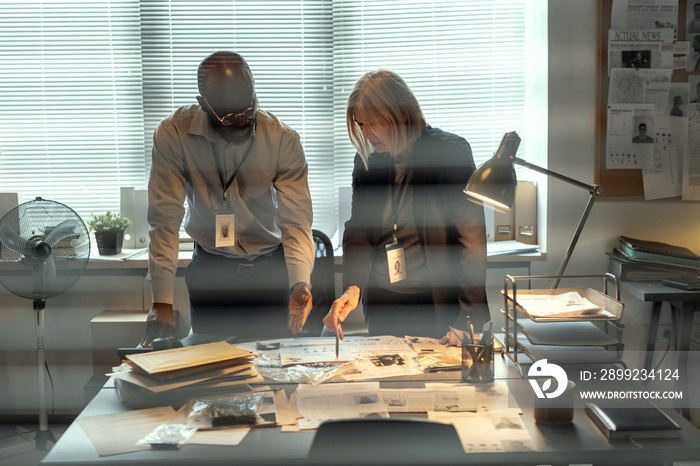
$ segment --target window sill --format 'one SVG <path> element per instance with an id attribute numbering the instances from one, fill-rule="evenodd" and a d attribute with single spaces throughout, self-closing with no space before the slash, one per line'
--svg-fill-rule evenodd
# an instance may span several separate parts
<path id="1" fill-rule="evenodd" d="M 86 273 L 94 275 L 107 274 L 118 272 L 129 274 L 145 274 L 148 268 L 148 253 L 146 248 L 138 249 L 123 249 L 121 254 L 110 256 L 100 256 L 95 246 L 91 251 L 91 256 L 86 268 Z M 504 264 L 523 263 L 538 261 L 545 261 L 547 256 L 546 252 L 535 252 L 489 255 L 487 259 L 488 264 L 493 264 L 497 267 Z M 178 261 L 178 269 L 185 269 L 190 262 L 192 254 L 192 250 L 180 250 Z M 335 251 L 334 262 L 337 272 L 341 272 L 342 256 L 339 251 Z"/>

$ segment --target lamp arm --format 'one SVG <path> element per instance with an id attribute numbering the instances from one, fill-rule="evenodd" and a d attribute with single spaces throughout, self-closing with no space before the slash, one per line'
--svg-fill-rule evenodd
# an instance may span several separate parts
<path id="1" fill-rule="evenodd" d="M 600 195 L 600 186 L 596 184 L 590 185 L 558 173 L 530 163 L 522 159 L 515 157 L 514 163 L 543 174 L 579 187 L 588 191 L 590 195 L 588 202 L 567 249 L 562 262 L 557 273 L 557 277 L 554 281 L 551 288 L 556 290 L 562 277 L 585 224 L 595 201 Z"/>
<path id="2" fill-rule="evenodd" d="M 514 157 L 514 163 L 535 171 L 560 180 L 579 187 L 588 191 L 592 196 L 596 198 L 600 196 L 600 186 L 595 184 L 591 185 L 566 176 L 548 169 L 533 164 L 517 157 Z"/>
<path id="3" fill-rule="evenodd" d="M 587 219 L 595 201 L 598 196 L 591 192 L 591 195 L 586 206 L 572 238 L 567 249 L 557 274 L 557 278 L 553 282 L 551 289 L 555 289 L 557 288 L 567 266 Z"/>

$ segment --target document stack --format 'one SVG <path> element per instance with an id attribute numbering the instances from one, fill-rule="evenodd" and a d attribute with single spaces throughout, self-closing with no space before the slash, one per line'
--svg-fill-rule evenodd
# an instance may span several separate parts
<path id="1" fill-rule="evenodd" d="M 608 254 L 610 258 L 609 271 L 617 276 L 622 280 L 633 281 L 659 281 L 667 279 L 678 278 L 686 280 L 695 281 L 700 277 L 700 256 L 696 254 L 687 248 L 660 242 L 635 239 L 625 236 L 620 236 L 619 246 Z"/>
<path id="2" fill-rule="evenodd" d="M 110 375 L 114 379 L 122 403 L 131 408 L 141 408 L 157 406 L 180 406 L 193 397 L 212 394 L 238 392 L 251 390 L 249 383 L 262 382 L 263 380 L 254 367 L 254 353 L 234 346 L 225 341 L 217 342 L 153 352 L 128 355 L 126 363 Z"/>

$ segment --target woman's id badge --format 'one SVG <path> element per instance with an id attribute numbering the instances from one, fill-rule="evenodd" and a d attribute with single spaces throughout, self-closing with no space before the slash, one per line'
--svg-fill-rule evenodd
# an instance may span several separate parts
<path id="1" fill-rule="evenodd" d="M 395 243 L 386 246 L 390 284 L 403 280 L 407 278 L 405 262 L 404 249 L 401 243 Z"/>
<path id="2" fill-rule="evenodd" d="M 235 246 L 235 215 L 230 212 L 225 213 L 217 213 L 215 219 L 216 230 L 215 235 L 215 247 L 228 247 Z"/>

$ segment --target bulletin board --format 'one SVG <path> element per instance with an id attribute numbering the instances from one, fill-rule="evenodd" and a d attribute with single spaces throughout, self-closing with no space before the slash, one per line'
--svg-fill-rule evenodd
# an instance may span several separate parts
<path id="1" fill-rule="evenodd" d="M 597 5 L 598 39 L 597 50 L 599 51 L 597 68 L 598 74 L 596 116 L 596 143 L 597 151 L 595 172 L 596 176 L 595 182 L 601 186 L 602 190 L 601 200 L 645 200 L 644 191 L 642 169 L 606 169 L 606 157 L 608 118 L 608 92 L 610 81 L 608 74 L 608 32 L 611 26 L 611 16 L 613 0 L 598 0 Z M 678 0 L 678 40 L 686 40 L 686 14 L 687 0 Z M 688 76 L 694 74 L 681 69 L 673 69 L 672 82 L 688 82 Z M 681 200 L 680 196 L 665 199 Z"/>

